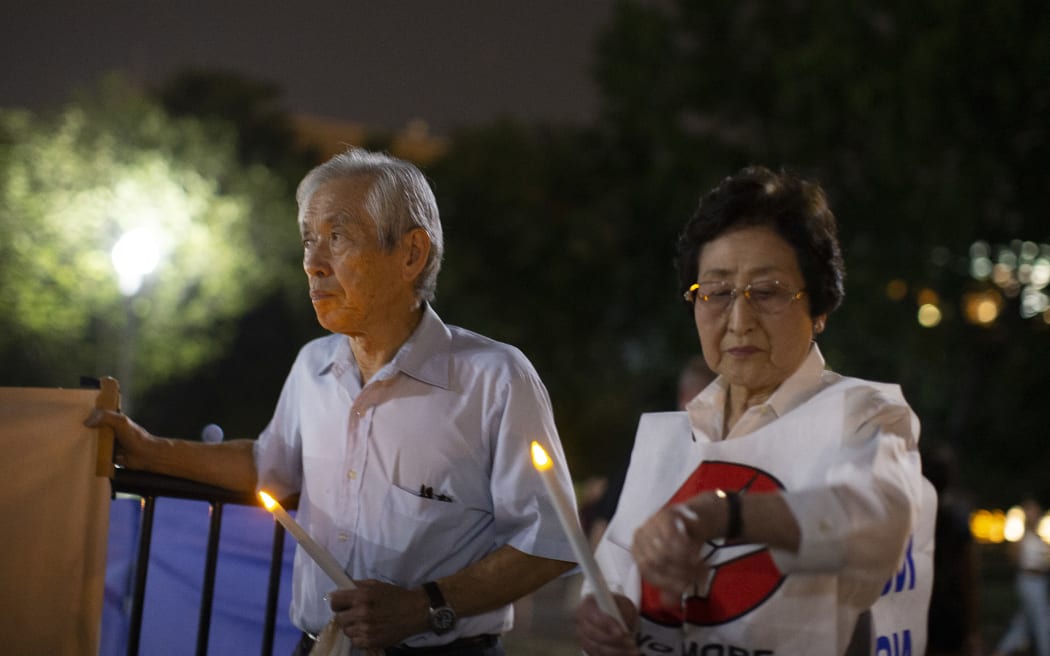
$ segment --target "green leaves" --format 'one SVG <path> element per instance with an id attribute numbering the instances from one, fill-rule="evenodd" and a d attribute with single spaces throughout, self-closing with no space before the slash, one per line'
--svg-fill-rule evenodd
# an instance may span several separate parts
<path id="1" fill-rule="evenodd" d="M 199 367 L 226 347 L 230 325 L 298 265 L 294 202 L 285 182 L 260 167 L 246 169 L 237 159 L 235 134 L 223 133 L 192 118 L 172 119 L 152 101 L 113 78 L 106 80 L 95 95 L 83 97 L 50 117 L 9 110 L 0 111 L 0 285 L 0 349 L 14 349 L 27 342 L 39 345 L 32 370 L 49 372 L 40 380 L 27 370 L 24 383 L 66 385 L 80 374 L 117 374 L 129 349 L 137 391 Z M 110 251 L 123 233 L 141 227 L 156 235 L 161 253 L 159 266 L 144 278 L 141 289 L 126 303 L 118 287 Z M 285 250 L 260 252 L 256 245 L 280 242 L 288 244 Z"/>

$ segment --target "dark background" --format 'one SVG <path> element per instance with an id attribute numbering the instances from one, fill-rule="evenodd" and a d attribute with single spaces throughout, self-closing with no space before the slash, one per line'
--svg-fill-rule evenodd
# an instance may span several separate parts
<path id="1" fill-rule="evenodd" d="M 117 72 L 173 116 L 220 122 L 235 133 L 243 166 L 264 165 L 287 181 L 288 191 L 321 154 L 295 140 L 293 117 L 308 113 L 365 126 L 364 146 L 389 150 L 408 121 L 422 118 L 442 141 L 441 156 L 420 161 L 439 195 L 449 248 L 436 306 L 445 320 L 518 345 L 533 360 L 549 388 L 572 469 L 579 478 L 619 468 L 641 411 L 672 408 L 677 370 L 697 349 L 695 333 L 680 304 L 671 263 L 673 239 L 702 191 L 749 162 L 795 169 L 824 183 L 839 219 L 848 269 L 847 298 L 819 341 L 831 367 L 846 374 L 900 383 L 923 422 L 923 447 L 954 449 L 971 502 L 1006 507 L 1030 490 L 1049 500 L 1046 392 L 1050 383 L 1050 330 L 1044 317 L 1021 318 L 1019 297 L 970 273 L 972 243 L 984 239 L 995 255 L 1050 241 L 1045 199 L 1050 151 L 1050 11 L 1044 2 L 988 3 L 953 0 L 939 3 L 742 2 L 406 3 L 317 2 L 303 5 L 31 2 L 7 12 L 0 41 L 0 106 L 27 109 L 43 119 L 96 87 L 103 72 Z M 268 293 L 241 317 L 224 356 L 185 376 L 158 380 L 142 391 L 136 416 L 158 433 L 195 437 L 207 422 L 220 422 L 231 435 L 252 436 L 264 426 L 297 347 L 318 333 L 300 278 L 285 285 L 302 293 Z M 36 335 L 3 348 L 2 385 L 70 385 L 36 344 L 58 336 Z M 998 293 L 1003 309 L 994 323 L 978 326 L 965 319 L 966 293 Z M 923 290 L 934 291 L 944 318 L 928 329 L 915 320 Z M 90 335 L 61 337 L 90 349 Z M 893 281 L 903 284 L 902 296 L 887 295 Z M 295 254 L 278 258 L 294 271 Z"/>

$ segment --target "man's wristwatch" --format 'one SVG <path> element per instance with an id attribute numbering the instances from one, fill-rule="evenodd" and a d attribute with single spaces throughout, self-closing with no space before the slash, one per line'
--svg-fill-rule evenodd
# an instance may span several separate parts
<path id="1" fill-rule="evenodd" d="M 440 635 L 447 633 L 456 627 L 457 617 L 455 611 L 447 604 L 436 582 L 431 581 L 421 584 L 428 599 L 429 609 L 429 622 L 430 628 L 435 634 Z"/>

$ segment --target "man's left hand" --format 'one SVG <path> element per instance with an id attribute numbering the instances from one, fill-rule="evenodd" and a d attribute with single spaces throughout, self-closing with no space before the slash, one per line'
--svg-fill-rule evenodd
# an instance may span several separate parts
<path id="1" fill-rule="evenodd" d="M 339 589 L 329 594 L 330 604 L 336 622 L 356 648 L 385 648 L 399 643 L 408 637 L 429 630 L 428 617 L 429 607 L 422 590 L 409 590 L 375 580 L 356 581 L 356 589 Z"/>

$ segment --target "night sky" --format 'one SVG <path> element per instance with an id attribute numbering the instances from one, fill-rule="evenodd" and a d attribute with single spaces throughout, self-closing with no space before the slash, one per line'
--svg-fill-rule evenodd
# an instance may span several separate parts
<path id="1" fill-rule="evenodd" d="M 121 71 L 137 81 L 154 82 L 189 65 L 237 71 L 282 85 L 289 110 L 362 123 L 379 128 L 397 128 L 414 118 L 424 118 L 437 132 L 506 115 L 520 118 L 569 122 L 587 121 L 596 109 L 595 89 L 590 76 L 594 39 L 610 13 L 610 3 L 603 0 L 549 0 L 470 2 L 465 0 L 357 1 L 217 0 L 213 2 L 181 1 L 33 0 L 6 6 L 0 32 L 0 106 L 43 109 L 68 99 L 74 88 L 93 83 L 104 72 Z"/>

